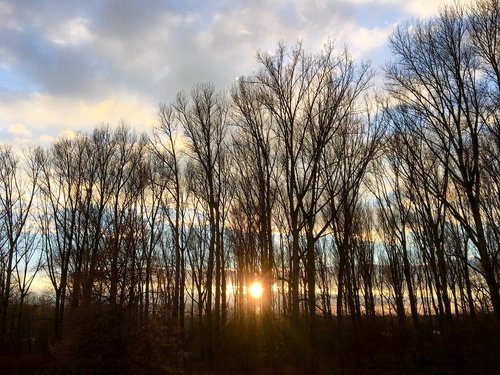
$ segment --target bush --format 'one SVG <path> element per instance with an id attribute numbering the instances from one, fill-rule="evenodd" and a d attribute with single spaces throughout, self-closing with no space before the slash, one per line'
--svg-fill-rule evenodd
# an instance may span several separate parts
<path id="1" fill-rule="evenodd" d="M 69 316 L 66 322 L 62 340 L 51 347 L 57 363 L 57 371 L 62 374 L 109 374 L 113 373 L 130 374 L 153 374 L 168 373 L 167 369 L 175 365 L 175 359 L 179 357 L 181 352 L 179 330 L 173 325 L 160 319 L 139 320 L 135 312 L 130 314 L 125 311 L 104 306 L 93 306 L 78 309 Z"/>

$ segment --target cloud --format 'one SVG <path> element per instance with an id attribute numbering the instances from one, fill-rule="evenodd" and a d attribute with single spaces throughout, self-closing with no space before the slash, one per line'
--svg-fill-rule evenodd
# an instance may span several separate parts
<path id="1" fill-rule="evenodd" d="M 366 56 L 366 52 L 368 52 L 373 49 L 383 47 L 387 41 L 392 32 L 396 25 L 394 24 L 386 27 L 377 27 L 370 29 L 362 27 L 357 27 L 351 29 L 347 38 L 348 39 L 348 43 L 357 53 L 359 57 Z"/>
<path id="2" fill-rule="evenodd" d="M 156 120 L 157 109 L 155 104 L 144 102 L 137 97 L 118 93 L 116 95 L 101 101 L 76 101 L 71 98 L 62 98 L 45 94 L 35 94 L 24 97 L 18 97 L 9 101 L 0 101 L 0 129 L 4 129 L 2 137 L 5 142 L 16 143 L 23 139 L 23 143 L 29 141 L 35 143 L 39 142 L 44 143 L 49 142 L 59 135 L 68 135 L 72 132 L 83 131 L 90 131 L 100 124 L 109 124 L 113 126 L 117 124 L 122 120 L 138 131 L 149 131 Z"/>
<path id="3" fill-rule="evenodd" d="M 21 2 L 0 2 L 0 126 L 19 123 L 24 125 L 33 139 L 46 140 L 66 129 L 89 129 L 101 122 L 117 123 L 121 118 L 140 127 L 148 127 L 155 121 L 158 101 L 171 102 L 179 90 L 189 90 L 194 83 L 212 81 L 218 89 L 227 89 L 237 76 L 251 74 L 257 67 L 255 56 L 258 50 L 273 51 L 280 40 L 290 43 L 302 40 L 307 51 L 317 51 L 329 40 L 334 40 L 341 49 L 346 44 L 355 57 L 382 62 L 387 56 L 385 41 L 395 24 L 411 17 L 435 14 L 440 3 L 453 1 L 391 0 L 254 0 L 230 0 L 197 2 L 173 0 L 146 3 L 140 0 L 69 0 L 62 2 L 55 0 L 25 0 Z"/>
<path id="4" fill-rule="evenodd" d="M 62 131 L 58 134 L 58 137 L 68 139 L 72 139 L 76 138 L 77 134 L 78 133 L 71 129 L 66 129 Z"/>
<path id="5" fill-rule="evenodd" d="M 88 21 L 83 18 L 79 17 L 78 18 L 72 19 L 65 22 L 54 29 L 49 34 L 49 39 L 54 43 L 60 45 L 69 45 L 73 46 L 88 42 L 92 40 L 94 36 L 88 27 Z"/>
<path id="6" fill-rule="evenodd" d="M 439 1 L 427 0 L 411 0 L 407 2 L 405 8 L 408 12 L 408 13 L 414 17 L 421 18 L 425 18 L 434 16 L 438 14 L 440 9 L 444 6 L 454 5 L 458 0 L 443 0 Z M 476 0 L 462 0 L 458 3 L 465 5 L 470 4 Z"/>
<path id="7" fill-rule="evenodd" d="M 7 132 L 12 136 L 13 136 L 17 138 L 30 138 L 32 134 L 31 131 L 26 128 L 23 124 L 19 123 L 13 123 L 15 124 L 10 124 L 7 129 Z"/>

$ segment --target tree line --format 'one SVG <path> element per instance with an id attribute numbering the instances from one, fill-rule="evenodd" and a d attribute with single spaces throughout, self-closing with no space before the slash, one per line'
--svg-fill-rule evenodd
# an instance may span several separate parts
<path id="1" fill-rule="evenodd" d="M 257 70 L 249 76 L 239 78 L 229 90 L 218 92 L 212 84 L 197 84 L 188 92 L 180 92 L 172 103 L 159 105 L 158 125 L 152 134 L 137 134 L 124 124 L 114 128 L 102 124 L 89 133 L 58 139 L 46 147 L 38 147 L 20 156 L 7 144 L 0 148 L 0 332 L 2 344 L 30 335 L 30 305 L 34 305 L 33 284 L 38 276 L 49 278 L 52 337 L 64 340 L 66 322 L 74 314 L 97 305 L 131 314 L 137 322 L 169 321 L 182 343 L 195 332 L 201 333 L 201 350 L 211 361 L 217 356 L 230 322 L 261 317 L 265 328 L 282 319 L 297 327 L 305 322 L 308 341 L 316 342 L 319 320 L 354 321 L 388 315 L 420 332 L 425 321 L 437 319 L 437 327 L 445 332 L 460 316 L 474 320 L 479 313 L 500 317 L 500 224 L 500 40 L 499 35 L 500 9 L 498 0 L 479 0 L 468 8 L 456 5 L 443 8 L 437 17 L 399 25 L 389 40 L 392 55 L 384 70 L 385 88 L 374 94 L 374 72 L 367 63 L 355 61 L 347 50 L 336 50 L 330 42 L 318 53 L 308 54 L 300 43 L 290 46 L 280 43 L 273 53 L 259 52 Z M 260 301 L 251 299 L 246 289 L 257 279 L 264 291 Z"/>

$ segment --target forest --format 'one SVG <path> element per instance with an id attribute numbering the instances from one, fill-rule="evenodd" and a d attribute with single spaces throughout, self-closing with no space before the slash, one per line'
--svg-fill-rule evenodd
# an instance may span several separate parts
<path id="1" fill-rule="evenodd" d="M 322 50 L 309 53 L 302 44 L 279 43 L 273 52 L 257 52 L 257 69 L 220 92 L 209 82 L 197 84 L 158 109 L 158 122 L 152 134 L 139 134 L 126 124 L 96 126 L 94 130 L 21 152 L 6 144 L 0 145 L 0 371 L 4 374 L 147 374 L 228 373 L 290 374 L 373 373 L 496 373 L 500 366 L 500 1 L 479 0 L 468 6 L 446 5 L 437 17 L 399 24 L 389 39 L 391 53 L 382 72 L 375 72 L 367 62 L 356 61 L 348 51 L 328 42 Z M 43 281 L 43 292 L 35 287 Z"/>

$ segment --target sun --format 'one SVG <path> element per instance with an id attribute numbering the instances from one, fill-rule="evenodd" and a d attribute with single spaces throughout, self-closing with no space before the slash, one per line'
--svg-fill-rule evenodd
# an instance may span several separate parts
<path id="1" fill-rule="evenodd" d="M 250 285 L 249 290 L 249 294 L 255 299 L 260 299 L 262 295 L 263 291 L 262 285 L 257 281 L 254 282 L 254 283 Z"/>

